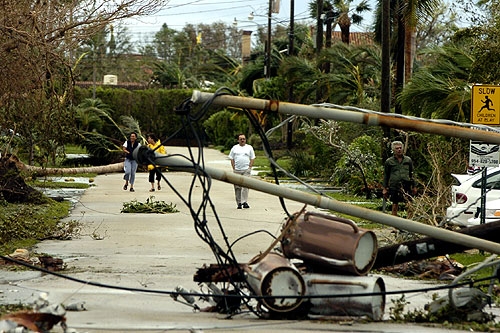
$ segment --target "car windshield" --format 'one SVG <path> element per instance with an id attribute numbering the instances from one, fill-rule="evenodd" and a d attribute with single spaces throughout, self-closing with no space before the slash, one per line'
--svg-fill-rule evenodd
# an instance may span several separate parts
<path id="1" fill-rule="evenodd" d="M 486 187 L 486 188 L 490 189 L 500 189 L 500 172 L 496 172 L 487 176 Z M 473 187 L 478 188 L 482 187 L 481 186 L 481 179 L 480 179 L 475 182 L 474 181 Z"/>

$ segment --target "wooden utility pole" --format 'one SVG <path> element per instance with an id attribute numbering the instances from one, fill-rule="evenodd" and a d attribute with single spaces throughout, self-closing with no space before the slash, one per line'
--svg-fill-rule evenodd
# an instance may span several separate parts
<path id="1" fill-rule="evenodd" d="M 272 5 L 273 1 L 269 0 L 268 17 L 267 35 L 266 52 L 265 74 L 266 79 L 269 79 L 271 76 L 271 43 L 272 25 L 271 27 Z"/>
<path id="2" fill-rule="evenodd" d="M 294 56 L 294 0 L 290 0 L 290 20 L 289 33 L 289 37 L 288 56 Z M 293 146 L 293 127 L 294 121 L 287 123 L 287 139 L 286 141 L 287 145 L 287 149 L 291 149 Z M 289 83 L 288 90 L 288 102 L 294 102 L 293 91 L 293 83 Z"/>
<path id="3" fill-rule="evenodd" d="M 381 93 L 381 112 L 390 113 L 391 109 L 391 77 L 390 54 L 390 0 L 383 0 L 382 7 L 382 20 L 381 18 L 382 26 L 382 63 L 381 74 L 382 78 Z M 385 142 L 382 142 L 382 159 L 384 160 L 389 157 L 385 146 Z M 390 137 L 390 128 L 383 126 L 384 138 L 389 139 Z"/>
<path id="4" fill-rule="evenodd" d="M 323 47 L 323 21 L 322 17 L 323 5 L 323 0 L 317 0 L 317 22 L 316 47 L 316 51 L 318 55 L 321 51 Z"/>

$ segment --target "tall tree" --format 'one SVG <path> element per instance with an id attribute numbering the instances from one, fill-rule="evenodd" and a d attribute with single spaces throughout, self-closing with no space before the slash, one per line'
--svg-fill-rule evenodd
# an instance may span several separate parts
<path id="1" fill-rule="evenodd" d="M 395 87 L 396 95 L 402 91 L 405 81 L 410 78 L 413 67 L 415 48 L 415 38 L 417 23 L 424 17 L 431 15 L 441 0 L 390 0 L 391 14 L 390 18 L 393 42 L 392 43 L 395 47 L 392 54 L 396 64 L 396 80 Z M 375 23 L 376 40 L 381 41 L 382 14 L 382 4 L 384 0 L 379 0 L 377 4 Z M 396 102 L 396 113 L 402 113 L 400 105 Z"/>
<path id="2" fill-rule="evenodd" d="M 438 46 L 426 51 L 426 56 L 434 60 L 428 60 L 429 64 L 416 71 L 411 80 L 399 96 L 399 101 L 405 113 L 419 117 L 430 118 L 449 119 L 454 121 L 465 122 L 470 121 L 470 100 L 471 96 L 470 87 L 471 69 L 475 60 L 470 49 L 461 45 L 451 44 L 443 47 Z"/>
<path id="3" fill-rule="evenodd" d="M 42 163 L 54 156 L 58 148 L 64 143 L 74 127 L 72 116 L 67 107 L 70 99 L 74 79 L 73 70 L 75 63 L 80 59 L 73 53 L 81 44 L 116 21 L 139 15 L 152 14 L 168 1 L 164 0 L 105 0 L 99 1 L 89 0 L 67 1 L 54 0 L 52 1 L 3 1 L 0 6 L 0 56 L 2 63 L 0 70 L 0 127 L 15 129 L 23 137 L 29 152 L 29 162 L 33 164 L 36 148 L 41 148 Z"/>
<path id="4" fill-rule="evenodd" d="M 354 0 L 324 0 L 322 3 L 322 8 L 320 13 L 325 17 L 323 21 L 327 26 L 326 34 L 327 34 L 326 38 L 327 42 L 331 35 L 333 27 L 338 24 L 341 31 L 341 37 L 343 43 L 350 44 L 350 28 L 352 24 L 360 24 L 363 20 L 362 14 L 371 11 L 371 7 L 367 0 L 363 0 L 353 7 Z M 317 17 L 318 2 L 312 1 L 309 6 L 311 17 Z"/>
<path id="5" fill-rule="evenodd" d="M 159 31 L 155 35 L 153 43 L 155 46 L 158 57 L 168 62 L 173 61 L 175 53 L 175 36 L 177 35 L 177 31 L 168 27 L 166 23 L 164 23 Z"/>

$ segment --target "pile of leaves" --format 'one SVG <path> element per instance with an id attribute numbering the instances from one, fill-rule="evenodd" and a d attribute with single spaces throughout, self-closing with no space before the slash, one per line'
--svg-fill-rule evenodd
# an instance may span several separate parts
<path id="1" fill-rule="evenodd" d="M 145 203 L 140 202 L 136 200 L 129 202 L 124 202 L 122 207 L 121 213 L 158 213 L 163 214 L 180 212 L 177 209 L 175 204 L 171 203 L 167 203 L 164 201 L 154 201 L 155 196 L 150 196 Z"/>

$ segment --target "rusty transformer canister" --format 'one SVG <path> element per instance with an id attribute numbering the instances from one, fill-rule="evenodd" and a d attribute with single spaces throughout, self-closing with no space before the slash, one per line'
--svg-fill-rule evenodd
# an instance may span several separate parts
<path id="1" fill-rule="evenodd" d="M 374 264 L 377 252 L 377 242 L 376 235 L 371 231 L 359 228 L 352 220 L 331 215 L 310 212 L 306 212 L 293 219 L 289 219 L 285 227 L 286 231 L 281 242 L 283 252 L 286 258 L 297 258 L 309 263 L 332 267 L 337 270 L 356 275 L 366 275 Z"/>
<path id="2" fill-rule="evenodd" d="M 254 264 L 249 264 L 246 273 L 247 281 L 253 289 L 256 294 L 260 296 L 265 296 L 261 301 L 263 305 L 271 311 L 279 313 L 285 313 L 294 311 L 303 303 L 304 299 L 302 298 L 306 292 L 306 287 L 302 276 L 298 270 L 288 259 L 277 253 L 269 253 Z M 271 296 L 286 296 L 279 298 L 275 298 Z M 296 299 L 292 296 L 298 296 Z"/>
<path id="3" fill-rule="evenodd" d="M 314 296 L 325 296 L 323 297 L 313 297 L 309 299 L 311 306 L 309 313 L 313 315 L 336 316 L 367 316 L 373 320 L 379 321 L 383 319 L 385 304 L 385 283 L 381 277 L 369 276 L 353 276 L 337 275 L 315 274 L 305 273 L 303 277 L 307 287 L 307 295 Z"/>

